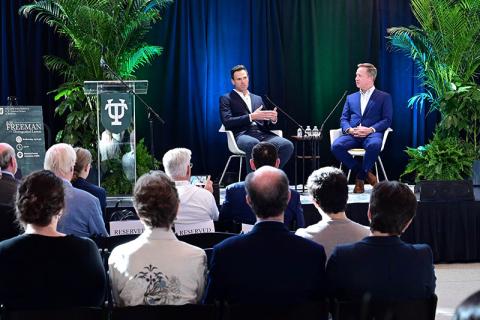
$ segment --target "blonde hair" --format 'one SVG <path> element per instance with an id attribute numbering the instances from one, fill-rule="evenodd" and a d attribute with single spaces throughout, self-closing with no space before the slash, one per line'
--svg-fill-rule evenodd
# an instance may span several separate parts
<path id="1" fill-rule="evenodd" d="M 367 69 L 367 73 L 375 80 L 377 75 L 377 70 L 375 66 L 373 64 L 369 63 L 362 63 L 357 65 L 358 68 L 362 67 Z"/>
<path id="2" fill-rule="evenodd" d="M 92 156 L 89 150 L 79 147 L 75 147 L 77 148 L 74 148 L 76 155 L 76 160 L 74 168 L 73 181 L 75 181 L 79 177 L 81 173 L 92 161 Z"/>

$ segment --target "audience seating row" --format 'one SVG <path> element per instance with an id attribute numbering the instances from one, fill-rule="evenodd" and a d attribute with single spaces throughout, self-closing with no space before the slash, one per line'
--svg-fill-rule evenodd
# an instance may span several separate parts
<path id="1" fill-rule="evenodd" d="M 58 320 L 62 319 L 77 320 L 87 319 L 92 320 L 135 320 L 139 319 L 146 320 L 162 319 L 228 320 L 258 319 L 265 320 L 271 319 L 280 320 L 318 320 L 328 319 L 329 305 L 326 301 L 321 301 L 295 305 L 276 306 L 263 304 L 251 305 L 230 305 L 226 303 L 222 305 L 198 305 L 190 304 L 179 306 L 166 305 L 158 306 L 136 306 L 132 307 L 103 309 L 99 308 L 86 308 L 31 310 L 2 310 L 2 320 L 26 320 L 41 319 Z M 330 308 L 333 320 L 430 320 L 434 320 L 437 298 L 434 294 L 431 299 L 425 300 L 397 302 L 375 301 L 359 301 L 341 302 L 335 301 Z"/>

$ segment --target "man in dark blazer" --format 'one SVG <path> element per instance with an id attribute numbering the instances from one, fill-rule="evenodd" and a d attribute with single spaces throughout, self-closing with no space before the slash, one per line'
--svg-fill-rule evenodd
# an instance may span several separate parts
<path id="1" fill-rule="evenodd" d="M 246 198 L 248 203 L 257 216 L 257 222 L 254 227 L 249 233 L 230 238 L 213 247 L 212 255 L 207 287 L 204 301 L 209 304 L 216 300 L 224 300 L 231 304 L 295 304 L 318 299 L 325 296 L 325 274 L 324 265 L 326 258 L 323 246 L 294 235 L 283 225 L 283 213 L 290 197 L 288 178 L 282 170 L 268 166 L 264 166 L 247 176 L 245 183 L 247 194 Z"/>
<path id="2" fill-rule="evenodd" d="M 435 277 L 432 252 L 429 246 L 425 244 L 407 244 L 401 240 L 400 236 L 410 224 L 415 214 L 417 203 L 415 196 L 408 186 L 395 181 L 382 181 L 375 186 L 372 191 L 368 213 L 372 235 L 358 242 L 351 244 L 340 245 L 335 248 L 327 264 L 327 273 L 330 295 L 340 300 L 351 299 L 360 299 L 368 293 L 372 299 L 391 300 L 409 300 L 430 298 L 435 290 Z"/>
<path id="3" fill-rule="evenodd" d="M 17 235 L 21 232 L 17 223 L 16 224 L 15 203 L 15 199 L 18 186 L 18 180 L 16 180 L 14 176 L 17 171 L 17 163 L 15 155 L 15 149 L 6 143 L 0 143 L 0 241 L 11 238 Z"/>
<path id="4" fill-rule="evenodd" d="M 231 81 L 234 87 L 232 91 L 220 97 L 220 114 L 221 120 L 226 130 L 231 130 L 234 134 L 238 147 L 246 153 L 247 165 L 247 170 L 250 171 L 248 165 L 253 147 L 260 141 L 269 141 L 277 147 L 282 168 L 286 164 L 294 150 L 293 144 L 288 140 L 271 133 L 272 124 L 276 124 L 278 115 L 276 109 L 271 110 L 267 110 L 260 96 L 253 94 L 248 91 L 249 80 L 246 68 L 242 65 L 237 65 L 231 69 Z"/>
<path id="5" fill-rule="evenodd" d="M 391 126 L 393 110 L 391 97 L 388 93 L 375 89 L 374 82 L 377 74 L 377 70 L 372 64 L 366 63 L 358 65 L 355 79 L 359 92 L 348 95 L 344 106 L 341 118 L 341 127 L 343 135 L 334 141 L 331 147 L 332 152 L 337 159 L 344 164 L 356 174 L 356 180 L 354 193 L 364 193 L 364 182 L 366 181 L 373 186 L 377 183 L 377 178 L 369 171 L 374 164 L 380 152 L 382 144 L 384 131 Z M 365 155 L 363 158 L 363 163 L 359 164 L 347 151 L 355 148 L 361 148 L 365 149 Z"/>
<path id="6" fill-rule="evenodd" d="M 14 176 L 17 171 L 17 163 L 15 155 L 15 151 L 13 147 L 6 143 L 0 143 L 0 203 L 13 206 L 15 201 L 15 198 L 18 186 L 18 182 Z"/>
<path id="7" fill-rule="evenodd" d="M 219 221 L 222 222 L 233 231 L 233 222 L 251 224 L 255 224 L 257 218 L 246 201 L 245 182 L 241 181 L 227 186 L 225 195 L 225 199 L 220 211 Z M 253 148 L 250 163 L 251 170 L 255 170 L 265 165 L 278 168 L 280 164 L 276 147 L 272 144 L 268 142 L 260 142 Z M 284 213 L 284 225 L 291 230 L 304 227 L 304 222 L 303 209 L 300 200 L 300 194 L 294 190 L 290 190 L 291 194 L 290 200 Z"/>

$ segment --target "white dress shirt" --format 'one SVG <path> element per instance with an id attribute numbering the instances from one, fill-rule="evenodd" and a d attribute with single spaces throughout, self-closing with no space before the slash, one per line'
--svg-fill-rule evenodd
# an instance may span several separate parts
<path id="1" fill-rule="evenodd" d="M 205 286 L 207 267 L 206 253 L 201 249 L 178 240 L 171 230 L 147 227 L 137 239 L 114 248 L 109 258 L 109 274 L 111 281 L 114 301 L 117 306 L 156 305 L 180 305 L 190 303 L 197 303 L 201 300 Z"/>
<path id="2" fill-rule="evenodd" d="M 247 94 L 245 95 L 241 92 L 235 89 L 232 89 L 236 92 L 237 92 L 242 99 L 246 104 L 249 111 L 252 112 L 252 105 L 250 95 L 250 94 L 247 90 Z"/>
<path id="3" fill-rule="evenodd" d="M 373 85 L 371 88 L 364 92 L 361 90 L 360 89 L 361 101 L 361 114 L 363 115 L 369 100 L 375 88 Z"/>
<path id="4" fill-rule="evenodd" d="M 189 181 L 174 181 L 179 195 L 180 201 L 179 209 L 174 224 L 192 224 L 209 221 L 217 221 L 219 216 L 219 211 L 212 193 L 211 193 L 203 188 L 192 185 Z"/>

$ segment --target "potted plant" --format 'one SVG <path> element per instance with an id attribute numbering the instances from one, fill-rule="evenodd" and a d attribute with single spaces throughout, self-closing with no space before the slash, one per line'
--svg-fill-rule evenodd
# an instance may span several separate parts
<path id="1" fill-rule="evenodd" d="M 412 11 L 420 26 L 388 28 L 388 38 L 393 49 L 404 52 L 415 61 L 419 77 L 422 81 L 424 91 L 410 98 L 408 106 L 414 108 L 428 108 L 429 112 L 436 111 L 440 113 L 441 119 L 433 138 L 428 145 L 417 148 L 408 148 L 406 152 L 410 158 L 405 173 L 417 173 L 417 182 L 421 179 L 435 180 L 440 179 L 463 179 L 470 174 L 474 158 L 478 160 L 479 115 L 478 86 L 473 82 L 480 65 L 480 2 L 476 0 L 453 1 L 449 0 L 411 0 Z"/>
<path id="2" fill-rule="evenodd" d="M 44 57 L 44 62 L 48 70 L 63 76 L 65 82 L 52 92 L 59 103 L 55 110 L 56 115 L 65 116 L 65 127 L 58 132 L 56 140 L 89 148 L 93 155 L 97 155 L 97 134 L 96 103 L 95 98 L 85 96 L 82 83 L 87 80 L 114 80 L 111 75 L 103 72 L 99 63 L 101 56 L 107 61 L 112 69 L 123 79 L 134 80 L 137 68 L 149 63 L 162 52 L 163 48 L 145 43 L 145 37 L 153 24 L 160 20 L 161 9 L 171 0 L 36 0 L 21 7 L 19 12 L 26 17 L 32 16 L 54 28 L 57 34 L 68 42 L 68 56 L 64 58 L 48 55 Z M 106 172 L 120 175 L 123 173 L 106 163 Z M 115 184 L 106 184 L 108 194 L 116 194 L 111 187 Z"/>

